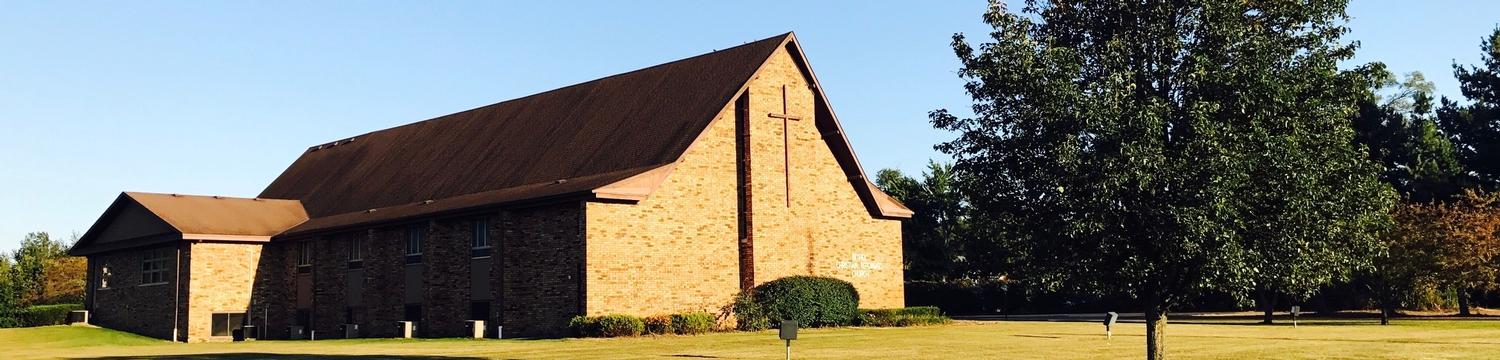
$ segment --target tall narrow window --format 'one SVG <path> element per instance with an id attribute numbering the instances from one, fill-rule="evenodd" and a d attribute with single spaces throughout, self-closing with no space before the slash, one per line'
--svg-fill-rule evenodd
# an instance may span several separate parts
<path id="1" fill-rule="evenodd" d="M 348 261 L 355 262 L 362 261 L 363 257 L 362 250 L 363 252 L 363 238 L 358 235 L 351 235 L 348 240 L 348 247 L 347 251 L 348 257 Z"/>
<path id="2" fill-rule="evenodd" d="M 488 236 L 488 221 L 482 218 L 474 220 L 472 232 L 472 243 L 471 256 L 475 258 L 487 257 L 490 256 L 491 247 Z"/>
<path id="3" fill-rule="evenodd" d="M 312 264 L 313 254 L 313 241 L 303 241 L 298 243 L 297 262 L 298 272 L 301 273 L 309 272 Z"/>
<path id="4" fill-rule="evenodd" d="M 421 263 L 422 249 L 426 234 L 425 228 L 421 226 L 414 226 L 408 229 L 408 233 L 406 251 L 406 263 Z"/>
<path id="5" fill-rule="evenodd" d="M 142 272 L 142 280 L 141 285 L 150 285 L 163 284 L 167 283 L 168 274 L 167 264 L 171 253 L 171 249 L 154 249 L 146 251 L 143 255 L 141 264 Z"/>
<path id="6" fill-rule="evenodd" d="M 97 276 L 99 284 L 98 289 L 106 289 L 110 288 L 111 282 L 111 273 L 110 266 L 107 262 L 101 264 L 99 268 Z"/>

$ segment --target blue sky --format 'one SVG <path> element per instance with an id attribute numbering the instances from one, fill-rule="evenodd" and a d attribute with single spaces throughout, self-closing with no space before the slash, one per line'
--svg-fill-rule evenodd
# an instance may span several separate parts
<path id="1" fill-rule="evenodd" d="M 13 249 L 28 231 L 47 231 L 62 237 L 85 231 L 120 190 L 254 196 L 309 145 L 438 116 L 796 30 L 867 171 L 892 167 L 916 174 L 928 160 L 945 158 L 930 148 L 949 136 L 928 126 L 925 113 L 936 108 L 964 109 L 968 105 L 948 43 L 955 31 L 981 38 L 986 31 L 978 17 L 987 5 L 983 0 L 904 2 L 868 1 L 764 1 L 755 3 L 687 1 L 603 2 L 222 2 L 20 2 L 0 0 L 0 190 L 0 250 Z M 1384 61 L 1394 72 L 1423 71 L 1443 95 L 1459 96 L 1448 64 L 1477 62 L 1479 40 L 1500 22 L 1500 3 L 1483 1 L 1365 1 L 1350 5 L 1352 40 L 1361 41 L 1360 61 Z"/>

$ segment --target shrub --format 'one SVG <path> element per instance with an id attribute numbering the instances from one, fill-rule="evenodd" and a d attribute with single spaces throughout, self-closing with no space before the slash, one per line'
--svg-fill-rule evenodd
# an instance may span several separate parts
<path id="1" fill-rule="evenodd" d="M 61 325 L 66 323 L 68 314 L 72 311 L 84 309 L 81 304 L 54 304 L 52 305 L 38 305 L 25 308 L 19 311 L 17 317 L 22 326 L 34 326 Z"/>
<path id="2" fill-rule="evenodd" d="M 673 322 L 675 315 L 671 316 L 665 315 L 660 315 L 643 318 L 644 329 L 644 333 L 648 334 L 657 335 L 667 334 L 673 332 Z"/>
<path id="3" fill-rule="evenodd" d="M 640 336 L 644 330 L 644 324 L 641 318 L 628 315 L 605 315 L 596 318 L 594 321 L 597 325 L 600 335 L 604 337 Z"/>
<path id="4" fill-rule="evenodd" d="M 638 336 L 643 333 L 645 325 L 641 318 L 633 316 L 616 314 L 592 317 L 576 316 L 570 320 L 569 326 L 579 337 L 609 337 Z"/>
<path id="5" fill-rule="evenodd" d="M 749 294 L 743 294 L 736 299 L 734 311 L 740 322 L 740 328 L 746 330 L 758 330 L 767 328 L 783 320 L 796 320 L 801 326 L 814 327 L 851 325 L 857 320 L 859 297 L 855 288 L 848 282 L 834 278 L 806 276 L 793 276 L 774 280 L 750 289 Z"/>
<path id="6" fill-rule="evenodd" d="M 738 329 L 748 331 L 756 331 L 770 329 L 770 321 L 761 307 L 755 300 L 753 295 L 753 291 L 747 291 L 736 295 L 732 307 L 732 311 L 736 319 Z"/>
<path id="7" fill-rule="evenodd" d="M 703 334 L 712 331 L 716 323 L 716 319 L 714 315 L 706 312 L 699 311 L 679 314 L 674 314 L 670 316 L 670 323 L 671 331 L 676 334 L 683 335 Z"/>
<path id="8" fill-rule="evenodd" d="M 897 309 L 862 309 L 858 324 L 862 326 L 883 327 L 899 327 L 925 325 L 946 324 L 952 320 L 943 315 L 937 307 L 924 306 L 922 307 L 912 307 Z"/>
<path id="9" fill-rule="evenodd" d="M 569 327 L 577 337 L 601 337 L 598 325 L 595 318 L 580 315 L 572 318 L 569 323 Z"/>

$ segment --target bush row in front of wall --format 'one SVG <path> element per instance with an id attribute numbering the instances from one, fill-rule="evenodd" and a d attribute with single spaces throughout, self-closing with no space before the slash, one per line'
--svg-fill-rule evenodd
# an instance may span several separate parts
<path id="1" fill-rule="evenodd" d="M 669 334 L 690 335 L 707 333 L 713 331 L 717 322 L 717 318 L 713 314 L 701 312 L 694 312 L 654 316 L 641 318 L 629 315 L 579 316 L 573 318 L 569 325 L 577 335 L 583 337 L 614 337 L 637 336 L 644 334 L 659 335 Z"/>
<path id="2" fill-rule="evenodd" d="M 860 309 L 860 317 L 856 324 L 860 326 L 883 327 L 898 327 L 945 324 L 951 323 L 951 319 L 943 315 L 938 307 L 922 306 L 893 309 Z"/>

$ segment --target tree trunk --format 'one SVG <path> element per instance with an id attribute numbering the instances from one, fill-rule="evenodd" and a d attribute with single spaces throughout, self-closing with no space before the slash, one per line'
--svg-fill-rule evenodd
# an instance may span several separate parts
<path id="1" fill-rule="evenodd" d="M 1262 324 L 1273 324 L 1274 320 L 1274 311 L 1276 299 L 1275 295 L 1270 290 L 1259 290 L 1259 302 L 1264 314 Z"/>
<path id="2" fill-rule="evenodd" d="M 1388 292 L 1381 295 L 1380 308 L 1380 321 L 1381 325 L 1388 325 L 1390 321 L 1390 317 L 1393 316 L 1395 304 Z"/>
<path id="3" fill-rule="evenodd" d="M 1469 299 L 1469 295 L 1467 289 L 1463 287 L 1459 287 L 1456 291 L 1456 294 L 1459 307 L 1459 316 L 1470 316 L 1471 314 Z"/>
<path id="4" fill-rule="evenodd" d="M 1147 306 L 1145 315 L 1146 325 L 1146 335 L 1147 349 L 1146 354 L 1148 360 L 1164 360 L 1164 347 L 1165 329 L 1167 325 L 1167 313 L 1161 304 L 1151 304 Z"/>

